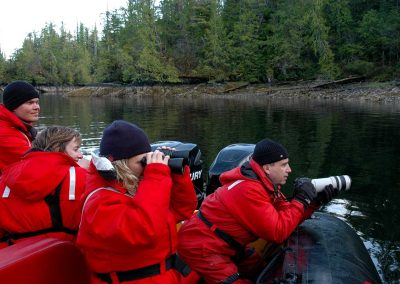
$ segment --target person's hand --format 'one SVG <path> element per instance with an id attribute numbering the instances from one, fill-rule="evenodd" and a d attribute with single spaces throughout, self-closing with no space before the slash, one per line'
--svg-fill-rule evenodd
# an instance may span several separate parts
<path id="1" fill-rule="evenodd" d="M 335 188 L 330 184 L 329 183 L 322 191 L 318 192 L 317 197 L 317 201 L 322 204 L 326 204 L 332 200 L 332 199 L 338 195 L 339 190 L 336 188 Z"/>
<path id="2" fill-rule="evenodd" d="M 317 196 L 316 190 L 314 186 L 311 181 L 311 179 L 303 177 L 304 178 L 299 178 L 295 180 L 294 187 L 293 199 L 297 200 L 303 204 L 305 209 L 307 209 L 312 200 L 314 200 Z"/>
<path id="3" fill-rule="evenodd" d="M 157 150 L 160 150 L 160 148 L 162 152 L 162 150 L 175 151 L 176 149 L 177 148 L 166 146 L 160 146 L 162 147 L 158 147 Z"/>
<path id="4" fill-rule="evenodd" d="M 155 152 L 150 152 L 146 154 L 146 159 L 147 165 L 153 163 L 161 163 L 167 165 L 168 165 L 168 161 L 170 157 L 167 155 L 166 157 L 161 151 L 157 150 L 153 151 Z"/>
<path id="5" fill-rule="evenodd" d="M 170 156 L 172 156 L 174 151 L 176 151 L 176 148 L 165 146 L 160 146 L 162 147 L 158 147 L 157 150 L 161 151 L 166 156 L 172 157 Z"/>

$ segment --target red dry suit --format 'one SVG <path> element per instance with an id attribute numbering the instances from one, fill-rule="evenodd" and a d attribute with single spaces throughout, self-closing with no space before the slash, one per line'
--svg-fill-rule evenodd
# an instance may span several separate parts
<path id="1" fill-rule="evenodd" d="M 16 161 L 20 160 L 21 156 L 31 148 L 31 143 L 34 137 L 36 130 L 31 126 L 26 124 L 21 120 L 12 112 L 7 109 L 3 104 L 0 104 L 0 176 L 4 167 Z"/>
<path id="2" fill-rule="evenodd" d="M 12 241 L 17 242 L 26 237 L 36 238 L 55 237 L 74 241 L 79 224 L 81 209 L 80 198 L 84 191 L 87 170 L 82 168 L 69 156 L 60 152 L 31 151 L 22 157 L 21 161 L 15 163 L 5 168 L 0 179 L 0 231 L 4 231 L 1 237 L 5 238 L 4 234 L 8 233 Z"/>
<path id="3" fill-rule="evenodd" d="M 163 164 L 157 163 L 150 164 L 145 167 L 142 179 L 134 196 L 129 195 L 121 183 L 114 180 L 105 180 L 97 171 L 91 161 L 89 171 L 80 227 L 77 239 L 77 244 L 82 250 L 92 271 L 92 283 L 106 283 L 107 278 L 114 283 L 119 283 L 120 275 L 125 272 L 143 275 L 137 280 L 129 280 L 122 283 L 188 283 L 181 280 L 179 272 L 174 269 L 170 269 L 171 259 L 176 253 L 177 241 L 177 223 L 190 217 L 196 208 L 197 200 L 187 165 L 183 175 L 171 174 L 169 167 Z M 156 267 L 161 271 L 153 276 L 148 276 L 147 267 Z"/>
<path id="4" fill-rule="evenodd" d="M 231 260 L 236 256 L 238 251 L 216 234 L 215 229 L 222 230 L 243 247 L 247 246 L 258 238 L 277 243 L 282 243 L 305 218 L 309 217 L 316 207 L 311 208 L 305 212 L 303 204 L 296 200 L 288 201 L 278 188 L 274 189 L 274 186 L 262 169 L 256 162 L 250 159 L 250 162 L 222 174 L 220 178 L 222 186 L 204 200 L 200 209 L 201 215 L 212 225 L 211 229 L 197 214 L 183 224 L 178 234 L 178 252 L 181 258 L 195 271 L 206 280 L 206 283 L 220 283 L 230 277 L 237 278 L 238 272 L 242 272 L 237 265 L 245 266 L 245 260 L 237 261 Z M 252 283 L 248 280 L 241 279 L 232 281 L 232 283 Z M 256 257 L 253 255 L 247 259 L 256 267 Z"/>

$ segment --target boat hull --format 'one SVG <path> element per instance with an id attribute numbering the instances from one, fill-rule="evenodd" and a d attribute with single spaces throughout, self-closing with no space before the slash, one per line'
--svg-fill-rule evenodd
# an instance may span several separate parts
<path id="1" fill-rule="evenodd" d="M 336 283 L 382 283 L 379 275 L 364 244 L 353 228 L 340 219 L 332 215 L 320 212 L 316 212 L 312 218 L 305 221 L 294 231 L 284 245 L 280 246 L 279 253 L 269 256 L 269 264 L 260 275 L 257 280 L 257 284 L 277 283 Z"/>

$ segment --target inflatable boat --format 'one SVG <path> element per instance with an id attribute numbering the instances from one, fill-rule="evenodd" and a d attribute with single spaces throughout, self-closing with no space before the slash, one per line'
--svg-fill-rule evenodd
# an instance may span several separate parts
<path id="1" fill-rule="evenodd" d="M 257 249 L 269 263 L 257 279 L 257 284 L 276 284 L 281 283 L 290 284 L 321 283 L 326 284 L 349 283 L 382 283 L 381 279 L 373 262 L 364 244 L 353 228 L 337 217 L 326 213 L 316 212 L 312 217 L 304 222 L 294 231 L 283 245 L 266 245 L 262 240 L 255 243 Z M 220 186 L 219 177 L 222 173 L 242 164 L 250 159 L 254 149 L 254 144 L 237 143 L 226 146 L 218 153 L 209 170 L 206 187 L 207 196 Z"/>
<path id="2" fill-rule="evenodd" d="M 268 264 L 260 275 L 255 276 L 256 284 L 279 283 L 336 283 L 364 283 L 382 283 L 381 279 L 369 254 L 362 241 L 354 230 L 346 223 L 337 217 L 326 213 L 316 212 L 312 218 L 302 223 L 283 245 L 268 244 L 261 240 L 255 243 L 256 249 L 262 253 Z M 26 283 L 35 284 L 85 284 L 89 283 L 89 273 L 80 250 L 72 243 L 67 241 L 54 239 L 46 239 L 34 242 L 26 240 L 0 250 L 0 282 L 18 284 Z M 218 177 L 223 172 L 240 165 L 251 157 L 254 148 L 254 144 L 233 144 L 226 147 L 219 152 L 209 169 L 205 187 L 203 177 L 203 163 L 201 159 L 201 150 L 194 144 L 175 141 L 160 141 L 151 145 L 153 149 L 163 145 L 176 148 L 172 158 L 178 164 L 178 168 L 187 164 L 191 170 L 191 175 L 200 205 L 206 194 L 214 191 L 219 185 Z"/>
<path id="3" fill-rule="evenodd" d="M 379 275 L 372 261 L 368 252 L 360 238 L 350 226 L 340 219 L 334 216 L 324 213 L 316 212 L 312 218 L 307 220 L 301 224 L 283 245 L 277 248 L 269 255 L 265 258 L 269 260 L 268 265 L 258 277 L 257 284 L 284 283 L 290 284 L 301 283 L 361 283 L 365 284 L 370 283 L 382 283 Z"/>

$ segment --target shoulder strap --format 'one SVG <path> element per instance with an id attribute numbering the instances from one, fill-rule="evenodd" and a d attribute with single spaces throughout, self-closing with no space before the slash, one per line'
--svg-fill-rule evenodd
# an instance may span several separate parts
<path id="1" fill-rule="evenodd" d="M 56 188 L 53 195 L 52 193 L 45 197 L 44 199 L 49 208 L 51 218 L 53 227 L 55 229 L 59 229 L 63 226 L 62 221 L 62 217 L 60 205 L 60 193 L 62 185 L 62 183 L 60 183 Z"/>
<path id="2" fill-rule="evenodd" d="M 197 213 L 198 218 L 203 221 L 203 223 L 213 231 L 216 235 L 227 243 L 230 247 L 236 251 L 236 253 L 237 253 L 235 257 L 238 262 L 242 261 L 246 256 L 246 247 L 241 244 L 237 241 L 231 236 L 217 227 L 212 223 L 202 214 L 200 210 Z"/>
<path id="3" fill-rule="evenodd" d="M 69 178 L 70 176 L 69 183 L 69 200 L 75 200 L 76 198 L 75 194 L 76 192 L 76 171 L 74 166 L 71 166 L 69 169 Z"/>
<path id="4" fill-rule="evenodd" d="M 79 226 L 82 222 L 82 219 L 84 212 L 85 207 L 89 199 L 97 192 L 101 190 L 105 190 L 114 191 L 112 192 L 120 193 L 119 191 L 111 187 L 101 187 L 94 190 L 90 193 L 87 196 L 84 202 L 82 207 L 81 218 Z"/>
<path id="5" fill-rule="evenodd" d="M 88 200 L 97 192 L 101 190 L 107 190 L 112 191 L 118 193 L 120 192 L 115 189 L 111 187 L 101 187 L 99 188 L 98 188 L 94 190 L 89 194 L 88 195 L 86 198 L 82 207 L 82 214 L 84 209 L 84 208 Z"/>

